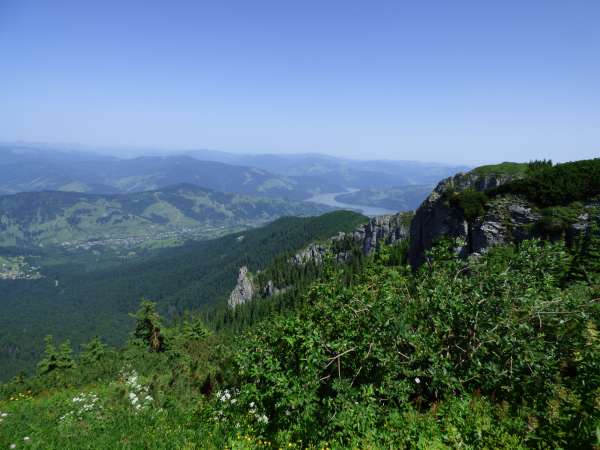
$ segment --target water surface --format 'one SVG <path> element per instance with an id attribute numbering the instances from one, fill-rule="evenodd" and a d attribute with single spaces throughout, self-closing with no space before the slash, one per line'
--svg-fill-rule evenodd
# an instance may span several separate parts
<path id="1" fill-rule="evenodd" d="M 342 192 L 318 194 L 306 200 L 312 202 L 342 209 L 357 211 L 369 217 L 391 214 L 395 214 L 398 212 L 388 209 L 379 207 L 347 203 L 339 202 L 334 198 L 339 195 L 358 191 L 358 189 L 351 189 Z"/>

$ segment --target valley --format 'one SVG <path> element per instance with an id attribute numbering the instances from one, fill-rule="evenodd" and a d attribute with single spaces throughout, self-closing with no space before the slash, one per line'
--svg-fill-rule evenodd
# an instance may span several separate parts
<path id="1" fill-rule="evenodd" d="M 342 197 L 345 195 L 353 193 L 358 191 L 358 189 L 348 189 L 350 190 L 340 192 L 319 194 L 310 197 L 307 201 L 318 204 L 329 206 L 334 208 L 352 210 L 357 211 L 369 217 L 372 217 L 380 215 L 393 214 L 400 210 L 394 210 L 373 206 L 358 204 L 347 203 L 339 201 L 338 198 Z"/>
<path id="2" fill-rule="evenodd" d="M 600 384 L 598 376 L 600 267 L 600 159 L 553 165 L 548 161 L 485 166 L 441 180 L 415 211 L 369 218 L 351 211 L 336 211 L 313 217 L 282 217 L 268 224 L 219 237 L 165 248 L 134 247 L 125 254 L 110 246 L 33 248 L 24 259 L 15 247 L 0 248 L 2 267 L 11 277 L 0 281 L 0 366 L 4 383 L 0 385 L 0 405 L 13 429 L 41 440 L 63 441 L 62 431 L 82 423 L 91 425 L 70 439 L 83 446 L 82 436 L 114 444 L 136 429 L 136 442 L 157 443 L 153 429 L 172 430 L 172 440 L 182 447 L 191 440 L 216 447 L 242 442 L 251 448 L 295 442 L 328 445 L 332 434 L 358 419 L 379 430 L 376 436 L 358 431 L 336 436 L 340 448 L 384 443 L 386 448 L 400 447 L 414 438 L 400 431 L 429 424 L 427 434 L 449 445 L 456 441 L 444 433 L 445 426 L 462 427 L 464 417 L 482 417 L 481 435 L 461 437 L 461 441 L 498 447 L 527 448 L 532 441 L 593 443 L 596 419 L 595 396 Z M 567 391 L 573 413 L 558 430 L 546 405 L 563 402 Z M 539 424 L 532 430 L 530 416 L 520 414 L 524 396 L 535 409 Z M 245 435 L 232 435 L 225 420 L 238 422 Z M 105 416 L 93 412 L 97 404 L 112 414 Z M 90 400 L 86 411 L 71 404 Z M 30 422 L 43 431 L 30 433 Z M 0 439 L 10 439 L 1 426 Z M 291 429 L 301 437 L 291 439 Z"/>
<path id="3" fill-rule="evenodd" d="M 303 216 L 326 212 L 329 208 L 305 202 L 297 202 L 276 198 L 254 197 L 216 192 L 190 184 L 181 184 L 159 190 L 117 195 L 99 195 L 54 191 L 30 192 L 0 197 L 0 246 L 32 247 L 54 245 L 79 248 L 90 248 L 103 245 L 131 248 L 138 246 L 158 246 L 179 244 L 188 239 L 204 239 L 217 237 L 238 230 L 261 225 L 284 215 Z"/>

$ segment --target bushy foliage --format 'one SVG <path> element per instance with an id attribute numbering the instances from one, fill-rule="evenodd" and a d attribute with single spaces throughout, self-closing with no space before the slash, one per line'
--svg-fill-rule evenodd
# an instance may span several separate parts
<path id="1" fill-rule="evenodd" d="M 441 241 L 433 250 L 426 264 L 415 275 L 406 267 L 401 246 L 382 249 L 362 264 L 345 283 L 344 267 L 329 263 L 322 267 L 316 283 L 296 301 L 294 310 L 281 315 L 275 310 L 258 325 L 237 337 L 211 333 L 197 317 L 190 317 L 171 327 L 159 325 L 151 305 L 143 302 L 139 316 L 139 338 L 150 344 L 153 326 L 160 326 L 164 351 L 149 351 L 151 346 L 132 343 L 118 353 L 92 340 L 73 368 L 65 368 L 59 384 L 48 373 L 0 386 L 0 411 L 8 414 L 0 428 L 0 447 L 26 437 L 41 448 L 342 448 L 590 448 L 598 444 L 597 432 L 600 422 L 600 306 L 593 282 L 573 276 L 576 257 L 561 244 L 527 240 L 518 247 L 496 247 L 477 260 L 458 260 L 450 241 Z M 596 249 L 590 242 L 579 261 L 593 277 L 597 272 L 593 259 Z"/>
<path id="2" fill-rule="evenodd" d="M 521 195 L 541 207 L 556 206 L 561 205 L 565 206 L 577 201 L 584 201 L 594 197 L 600 195 L 600 158 L 585 160 L 554 165 L 546 163 L 539 163 L 533 169 L 529 171 L 526 177 L 512 181 L 490 191 L 488 195 L 514 194 Z"/>
<path id="3" fill-rule="evenodd" d="M 597 336 L 600 314 L 598 303 L 585 288 L 561 289 L 560 283 L 569 264 L 569 257 L 562 245 L 527 242 L 517 251 L 497 250 L 471 266 L 454 258 L 447 248 L 437 248 L 430 263 L 413 280 L 399 269 L 375 264 L 365 270 L 360 283 L 348 288 L 338 285 L 336 272 L 328 274 L 329 281 L 315 286 L 311 291 L 306 307 L 299 315 L 270 323 L 245 340 L 236 360 L 241 383 L 241 397 L 258 405 L 270 419 L 269 429 L 303 441 L 335 439 L 342 446 L 359 437 L 372 441 L 370 430 L 382 432 L 392 412 L 427 411 L 455 396 L 481 396 L 488 401 L 504 401 L 517 423 L 494 431 L 530 445 L 539 440 L 585 447 L 595 442 L 600 382 L 600 342 Z M 478 446 L 485 441 L 473 436 L 470 445 Z"/>
<path id="4" fill-rule="evenodd" d="M 450 204 L 455 207 L 458 207 L 463 213 L 467 221 L 471 222 L 485 214 L 485 205 L 488 200 L 488 198 L 485 193 L 470 188 L 458 193 L 454 193 L 450 198 Z"/>

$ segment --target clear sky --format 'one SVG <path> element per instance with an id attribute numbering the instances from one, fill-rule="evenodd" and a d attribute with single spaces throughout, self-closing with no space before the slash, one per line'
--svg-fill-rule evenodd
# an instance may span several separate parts
<path id="1" fill-rule="evenodd" d="M 174 149 L 206 148 L 242 152 L 318 152 L 362 158 L 391 158 L 467 163 L 544 158 L 563 160 L 600 156 L 600 1 L 555 0 L 449 1 L 255 0 L 225 1 L 0 0 L 0 140 L 72 142 L 103 146 L 143 146 Z"/>

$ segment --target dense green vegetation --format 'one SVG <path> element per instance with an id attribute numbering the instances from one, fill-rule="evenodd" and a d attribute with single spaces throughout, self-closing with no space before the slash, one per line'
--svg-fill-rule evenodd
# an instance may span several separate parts
<path id="1" fill-rule="evenodd" d="M 106 245 L 116 247 L 149 246 L 155 241 L 182 241 L 189 238 L 206 238 L 215 237 L 252 226 L 256 226 L 286 215 L 303 216 L 324 213 L 328 208 L 314 204 L 262 197 L 250 197 L 213 191 L 188 184 L 181 184 L 156 191 L 141 192 L 123 195 L 94 195 L 60 191 L 30 192 L 0 197 L 0 246 L 32 247 L 42 245 L 60 245 L 75 246 Z"/>
<path id="2" fill-rule="evenodd" d="M 42 349 L 44 335 L 53 334 L 59 340 L 70 339 L 75 348 L 95 335 L 103 336 L 111 345 L 121 345 L 133 321 L 128 315 L 142 297 L 150 297 L 158 303 L 159 310 L 169 321 L 181 316 L 188 310 L 211 310 L 216 305 L 222 305 L 235 284 L 240 266 L 247 265 L 253 272 L 266 268 L 277 256 L 294 252 L 313 241 L 326 239 L 340 231 L 350 231 L 368 220 L 364 216 L 350 212 L 338 211 L 317 217 L 303 218 L 285 217 L 261 228 L 253 229 L 209 241 L 189 242 L 182 246 L 143 253 L 132 259 L 116 259 L 112 253 L 108 255 L 66 251 L 42 253 L 33 260 L 45 277 L 34 280 L 0 280 L 0 299 L 2 311 L 0 318 L 0 379 L 12 376 L 19 371 L 32 368 Z"/>
<path id="3" fill-rule="evenodd" d="M 427 263 L 415 275 L 387 247 L 352 271 L 351 283 L 343 275 L 344 268 L 328 262 L 314 284 L 302 294 L 295 307 L 260 320 L 241 336 L 210 333 L 195 316 L 167 327 L 149 302 L 140 306 L 128 345 L 117 351 L 92 340 L 79 358 L 72 358 L 68 344 L 48 348 L 35 378 L 18 378 L 0 387 L 0 411 L 6 414 L 0 427 L 0 446 L 29 445 L 38 448 L 340 448 L 590 448 L 599 445 L 600 411 L 600 280 L 597 268 L 598 236 L 591 233 L 582 238 L 577 250 L 568 250 L 563 243 L 524 242 L 518 247 L 497 247 L 477 260 L 457 260 L 451 242 L 442 241 L 434 249 Z"/>
<path id="4" fill-rule="evenodd" d="M 335 196 L 337 201 L 351 204 L 375 206 L 388 209 L 394 211 L 408 211 L 415 210 L 430 193 L 433 187 L 432 185 L 409 185 L 380 189 L 365 189 L 354 192 Z"/>
<path id="5" fill-rule="evenodd" d="M 459 193 L 453 192 L 448 192 L 447 195 L 449 199 L 449 203 L 451 206 L 459 208 L 463 213 L 466 220 L 470 223 L 477 218 L 482 216 L 485 212 L 485 206 L 488 199 L 487 195 L 485 193 L 469 188 Z"/>
<path id="6" fill-rule="evenodd" d="M 585 201 L 600 195 L 600 158 L 589 160 L 585 160 L 553 165 L 548 162 L 541 162 L 530 164 L 527 174 L 524 178 L 511 181 L 491 191 L 490 195 L 514 194 L 523 196 L 540 207 L 565 206 L 577 201 Z"/>

